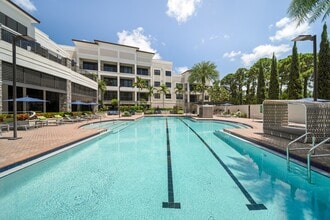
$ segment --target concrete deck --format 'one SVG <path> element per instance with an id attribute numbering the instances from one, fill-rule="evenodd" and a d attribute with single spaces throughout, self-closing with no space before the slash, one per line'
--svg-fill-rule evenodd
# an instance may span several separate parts
<path id="1" fill-rule="evenodd" d="M 0 141 L 0 172 L 16 166 L 30 160 L 54 151 L 74 143 L 78 141 L 98 134 L 105 130 L 96 128 L 92 129 L 82 129 L 78 127 L 88 123 L 100 121 L 100 119 L 94 119 L 96 120 L 68 123 L 61 125 L 51 125 L 38 128 L 30 129 L 27 131 L 18 131 L 18 136 L 22 139 L 12 140 L 5 139 L 13 136 L 13 131 L 3 131 Z M 285 155 L 285 150 L 287 145 L 290 141 L 285 139 L 263 134 L 262 129 L 262 122 L 243 118 L 227 118 L 214 116 L 212 119 L 243 123 L 248 125 L 252 128 L 246 128 L 226 129 L 226 131 L 233 134 L 261 145 L 272 150 Z M 330 176 L 330 157 L 312 158 L 312 165 L 324 171 L 328 175 Z M 292 157 L 306 164 L 306 158 L 307 150 L 292 152 Z M 117 120 L 119 116 L 104 116 L 101 120 L 103 121 L 110 120 Z M 140 115 L 134 115 L 131 117 L 122 117 L 121 120 L 131 120 L 143 117 Z M 322 148 L 322 152 L 330 154 L 330 147 Z"/>

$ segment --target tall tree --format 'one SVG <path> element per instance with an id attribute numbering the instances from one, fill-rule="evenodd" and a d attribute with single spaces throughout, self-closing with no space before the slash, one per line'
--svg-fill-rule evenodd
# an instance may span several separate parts
<path id="1" fill-rule="evenodd" d="M 325 21 L 328 16 L 329 16 L 330 12 L 330 1 L 328 0 L 292 0 L 289 6 L 288 11 L 289 16 L 297 20 L 299 25 L 307 21 L 311 23 L 315 22 L 318 18 L 322 16 L 322 21 Z"/>
<path id="2" fill-rule="evenodd" d="M 310 91 L 311 91 L 311 84 L 312 76 L 314 71 L 313 64 L 313 54 L 309 53 L 305 53 L 307 54 L 299 54 L 299 57 L 300 75 L 302 79 L 303 87 L 303 96 L 304 98 L 313 96 L 312 95 Z"/>
<path id="3" fill-rule="evenodd" d="M 192 68 L 191 70 L 191 74 L 188 79 L 189 83 L 191 84 L 196 83 L 201 85 L 200 87 L 202 90 L 202 103 L 204 104 L 205 91 L 207 88 L 207 87 L 206 83 L 209 82 L 217 80 L 219 77 L 219 73 L 216 69 L 216 65 L 213 63 L 209 61 L 203 61 L 203 62 L 195 64 Z"/>
<path id="4" fill-rule="evenodd" d="M 235 80 L 236 82 L 238 94 L 238 104 L 241 105 L 243 104 L 243 88 L 245 85 L 245 76 L 247 72 L 247 69 L 245 68 L 239 68 L 236 72 L 235 74 L 236 80 Z"/>
<path id="5" fill-rule="evenodd" d="M 265 85 L 264 70 L 263 66 L 260 62 L 259 71 L 258 79 L 257 90 L 257 103 L 260 104 L 264 101 L 266 97 L 265 96 Z"/>
<path id="6" fill-rule="evenodd" d="M 183 89 L 183 84 L 179 83 L 177 85 L 176 83 L 175 92 L 177 94 L 178 94 L 182 95 L 182 103 L 184 100 L 183 99 L 184 87 Z M 184 107 L 184 104 L 183 105 Z"/>
<path id="7" fill-rule="evenodd" d="M 288 89 L 288 98 L 291 99 L 297 99 L 301 98 L 302 88 L 299 71 L 299 61 L 297 49 L 296 44 L 296 42 L 295 41 L 293 46 L 292 53 L 292 59 L 289 78 Z"/>
<path id="8" fill-rule="evenodd" d="M 269 99 L 275 99 L 275 100 L 279 99 L 279 82 L 278 75 L 277 60 L 274 53 L 273 54 L 271 68 L 271 72 L 270 79 L 268 95 Z"/>
<path id="9" fill-rule="evenodd" d="M 146 88 L 146 81 L 143 79 L 139 77 L 137 77 L 135 83 L 134 81 L 133 86 L 138 88 L 140 91 L 139 93 L 138 91 L 138 99 L 139 103 L 141 101 L 140 98 L 141 92 L 143 88 Z"/>
<path id="10" fill-rule="evenodd" d="M 99 96 L 100 104 L 99 108 L 100 106 L 103 110 L 104 107 L 103 104 L 104 94 L 106 90 L 106 83 L 105 81 L 101 79 L 97 79 L 98 86 L 98 90 Z"/>
<path id="11" fill-rule="evenodd" d="M 150 100 L 150 109 L 152 105 L 152 97 L 154 93 L 155 88 L 154 87 L 149 85 L 147 88 L 148 92 L 147 92 L 149 100 Z"/>
<path id="12" fill-rule="evenodd" d="M 164 102 L 165 96 L 169 91 L 168 87 L 164 84 L 162 84 L 161 83 L 160 88 L 158 91 L 159 93 L 163 93 L 163 100 L 162 98 L 163 104 L 163 108 L 165 108 L 165 106 Z"/>
<path id="13" fill-rule="evenodd" d="M 321 39 L 319 55 L 318 72 L 318 97 L 324 99 L 330 99 L 330 47 L 328 38 L 327 33 L 327 25 L 325 24 L 324 23 Z"/>

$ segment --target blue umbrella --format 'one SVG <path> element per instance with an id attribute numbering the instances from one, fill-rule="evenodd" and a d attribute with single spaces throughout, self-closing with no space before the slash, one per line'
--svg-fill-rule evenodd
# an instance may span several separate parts
<path id="1" fill-rule="evenodd" d="M 49 102 L 49 101 L 36 98 L 34 98 L 26 96 L 27 97 L 24 97 L 16 98 L 16 101 L 19 102 Z M 10 99 L 6 100 L 2 100 L 5 101 L 12 102 L 13 100 L 14 99 Z"/>
<path id="2" fill-rule="evenodd" d="M 73 105 L 84 105 L 87 103 L 80 101 L 75 101 L 70 103 Z"/>

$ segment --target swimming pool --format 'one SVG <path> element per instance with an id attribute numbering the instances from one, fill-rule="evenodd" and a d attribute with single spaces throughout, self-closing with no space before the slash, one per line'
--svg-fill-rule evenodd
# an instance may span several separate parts
<path id="1" fill-rule="evenodd" d="M 285 159 L 265 151 L 250 143 L 221 132 L 222 128 L 234 127 L 238 125 L 209 121 L 193 121 L 187 118 L 163 117 L 149 117 L 133 122 L 129 122 L 117 129 L 21 170 L 1 178 L 0 183 L 0 219 L 267 219 L 330 219 L 330 179 L 313 171 L 311 185 L 305 178 L 306 169 L 294 163 L 288 173 Z"/>

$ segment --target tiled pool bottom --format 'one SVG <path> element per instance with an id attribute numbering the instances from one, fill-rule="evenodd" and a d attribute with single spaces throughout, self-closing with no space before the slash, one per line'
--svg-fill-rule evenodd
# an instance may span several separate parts
<path id="1" fill-rule="evenodd" d="M 299 166 L 294 166 L 294 172 L 287 172 L 285 160 L 263 151 L 246 142 L 221 134 L 214 135 L 214 130 L 220 130 L 231 125 L 214 122 L 194 122 L 189 120 L 176 118 L 147 118 L 133 123 L 120 132 L 108 134 L 15 173 L 1 179 L 0 206 L 3 211 L 0 212 L 0 219 L 171 219 L 298 219 L 329 219 L 329 180 L 313 172 L 313 184 L 309 184 L 302 176 L 305 170 Z M 257 209 L 250 209 L 255 202 Z"/>

